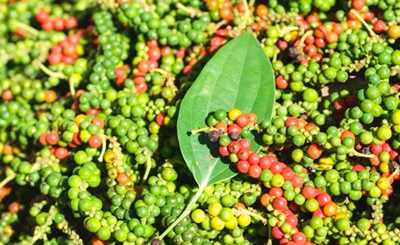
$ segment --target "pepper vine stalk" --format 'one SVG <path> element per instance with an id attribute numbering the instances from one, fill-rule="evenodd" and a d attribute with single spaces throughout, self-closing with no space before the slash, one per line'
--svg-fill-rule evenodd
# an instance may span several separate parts
<path id="1" fill-rule="evenodd" d="M 192 135 L 202 132 L 206 132 L 217 131 L 220 129 L 209 127 L 205 127 L 197 129 L 191 131 L 191 135 Z"/>
<path id="2" fill-rule="evenodd" d="M 74 83 L 72 78 L 68 79 L 63 73 L 58 72 L 54 72 L 52 71 L 43 64 L 43 63 L 36 59 L 35 61 L 34 59 L 34 64 L 35 64 L 46 74 L 51 77 L 53 77 L 65 80 L 67 79 L 69 80 L 68 82 L 71 95 L 74 97 L 76 93 Z"/>
<path id="3" fill-rule="evenodd" d="M 351 14 L 355 15 L 360 22 L 365 26 L 368 31 L 370 35 L 370 36 L 375 37 L 377 37 L 377 35 L 365 21 L 354 9 L 351 9 L 350 12 Z"/>
<path id="4" fill-rule="evenodd" d="M 242 215 L 242 214 L 251 216 L 257 219 L 263 223 L 265 226 L 268 222 L 268 220 L 266 218 L 259 214 L 255 212 L 251 211 L 247 209 L 244 209 L 240 207 L 238 208 L 234 208 L 233 211 L 235 215 L 235 216 L 239 216 Z"/>
<path id="5" fill-rule="evenodd" d="M 354 150 L 355 151 L 351 151 L 347 154 L 349 154 L 349 156 L 361 157 L 366 158 L 370 158 L 374 156 L 374 154 L 366 154 L 358 152 Z"/>
<path id="6" fill-rule="evenodd" d="M 175 96 L 178 89 L 175 84 L 175 77 L 169 72 L 163 69 L 159 68 L 156 68 L 152 69 L 152 71 L 160 73 L 166 79 L 165 84 L 167 86 L 172 88 L 173 92 L 173 97 L 169 100 L 171 101 L 173 100 Z"/>
<path id="7" fill-rule="evenodd" d="M 106 140 L 106 136 L 103 134 L 101 134 L 100 137 L 102 141 L 102 150 L 99 157 L 98 156 L 98 161 L 101 162 L 103 162 L 105 151 L 106 153 L 106 148 L 107 148 L 106 144 L 107 144 Z"/>
<path id="8" fill-rule="evenodd" d="M 39 34 L 39 31 L 36 29 L 28 25 L 18 21 L 15 21 L 14 24 L 18 27 L 23 29 L 27 31 L 33 35 L 36 36 Z"/>
<path id="9" fill-rule="evenodd" d="M 200 186 L 196 193 L 192 198 L 189 203 L 178 218 L 157 238 L 161 240 L 175 227 L 175 226 L 179 224 L 180 221 L 190 214 L 190 212 L 195 205 L 197 201 L 200 197 L 207 185 L 207 182 L 209 181 L 204 181 Z"/>
<path id="10" fill-rule="evenodd" d="M 33 245 L 34 244 L 40 239 L 47 240 L 47 236 L 46 233 L 48 229 L 53 222 L 53 220 L 56 214 L 57 214 L 57 210 L 55 206 L 56 205 L 52 205 L 49 210 L 48 215 L 48 216 L 44 225 L 42 226 L 36 226 L 34 231 L 34 235 L 30 241 L 29 244 Z"/>
<path id="11" fill-rule="evenodd" d="M 161 240 L 175 227 L 175 226 L 179 224 L 180 221 L 190 214 L 190 213 L 192 209 L 195 205 L 197 201 L 200 197 L 204 190 L 208 184 L 210 176 L 211 171 L 203 182 L 202 182 L 194 196 L 192 198 L 189 203 L 184 210 L 176 220 L 157 238 Z"/>
<path id="12" fill-rule="evenodd" d="M 193 8 L 187 7 L 181 3 L 177 2 L 179 3 L 176 3 L 176 7 L 180 10 L 181 10 L 187 13 L 192 17 L 199 17 L 206 14 L 206 13 L 199 10 Z"/>
<path id="13" fill-rule="evenodd" d="M 146 165 L 145 169 L 145 173 L 144 173 L 141 185 L 144 185 L 150 173 L 152 166 L 152 161 L 151 156 L 152 158 L 152 154 L 147 148 L 145 149 L 146 153 L 146 157 L 147 157 L 145 165 Z"/>
<path id="14" fill-rule="evenodd" d="M 4 187 L 4 186 L 14 179 L 16 176 L 16 175 L 13 171 L 12 174 L 9 175 L 4 179 L 0 182 L 0 188 Z"/>

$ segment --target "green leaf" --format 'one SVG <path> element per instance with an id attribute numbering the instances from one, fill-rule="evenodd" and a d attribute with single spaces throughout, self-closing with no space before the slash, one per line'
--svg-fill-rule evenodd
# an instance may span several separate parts
<path id="1" fill-rule="evenodd" d="M 206 127 L 206 118 L 210 113 L 220 109 L 229 110 L 233 108 L 239 108 L 243 113 L 255 112 L 259 121 L 266 119 L 270 120 L 272 115 L 275 97 L 275 86 L 272 68 L 271 64 L 260 45 L 251 32 L 248 32 L 236 38 L 225 45 L 210 59 L 186 94 L 181 103 L 177 125 L 178 137 L 181 151 L 187 165 L 193 174 L 198 185 L 203 186 L 231 178 L 237 174 L 233 165 L 222 161 L 218 154 L 218 145 L 209 141 L 206 133 L 191 135 L 191 130 Z M 254 139 L 252 145 L 256 144 Z"/>

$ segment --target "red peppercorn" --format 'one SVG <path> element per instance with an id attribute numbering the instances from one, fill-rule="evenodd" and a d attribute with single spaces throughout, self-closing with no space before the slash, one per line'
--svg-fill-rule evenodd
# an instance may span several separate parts
<path id="1" fill-rule="evenodd" d="M 62 160 L 68 157 L 69 153 L 67 149 L 64 147 L 58 147 L 55 152 L 55 156 L 59 159 Z"/>
<path id="2" fill-rule="evenodd" d="M 241 148 L 240 144 L 236 141 L 232 141 L 229 145 L 228 147 L 228 151 L 231 153 L 235 153 L 235 154 L 239 152 Z"/>
<path id="3" fill-rule="evenodd" d="M 59 134 L 57 132 L 53 131 L 46 134 L 46 142 L 51 145 L 56 145 L 58 143 L 59 139 Z"/>
<path id="4" fill-rule="evenodd" d="M 331 200 L 331 198 L 329 194 L 325 193 L 322 193 L 318 195 L 316 199 L 317 199 L 318 202 L 321 207 L 330 202 Z"/>
<path id="5" fill-rule="evenodd" d="M 376 33 L 381 33 L 386 29 L 386 25 L 384 21 L 383 20 L 379 20 L 375 22 L 373 26 L 373 31 Z"/>
<path id="6" fill-rule="evenodd" d="M 44 10 L 40 10 L 36 15 L 35 17 L 36 19 L 39 23 L 43 23 L 45 21 L 49 18 L 49 14 L 48 12 Z"/>
<path id="7" fill-rule="evenodd" d="M 302 190 L 302 194 L 306 199 L 310 199 L 315 197 L 317 193 L 316 194 L 316 189 L 312 186 L 305 186 Z"/>
<path id="8" fill-rule="evenodd" d="M 229 156 L 229 154 L 228 147 L 226 146 L 220 146 L 219 148 L 219 152 L 221 156 Z"/>
<path id="9" fill-rule="evenodd" d="M 255 152 L 251 152 L 253 153 L 250 153 L 248 160 L 249 163 L 253 165 L 255 165 L 259 164 L 260 158 L 259 154 Z"/>
<path id="10" fill-rule="evenodd" d="M 285 180 L 289 180 L 293 179 L 294 175 L 294 171 L 290 168 L 289 167 L 285 167 L 284 169 L 283 167 L 281 174 L 284 178 Z"/>
<path id="11" fill-rule="evenodd" d="M 238 158 L 241 160 L 247 160 L 249 157 L 249 151 L 247 150 L 241 149 L 237 154 Z"/>
<path id="12" fill-rule="evenodd" d="M 239 135 L 241 132 L 241 128 L 236 124 L 232 124 L 228 126 L 228 132 L 229 134 L 233 132 L 237 132 Z"/>
<path id="13" fill-rule="evenodd" d="M 272 163 L 271 159 L 269 158 L 271 157 L 265 156 L 264 156 L 260 158 L 259 165 L 262 169 L 269 169 L 271 167 Z"/>
<path id="14" fill-rule="evenodd" d="M 239 172 L 243 173 L 247 173 L 249 171 L 250 165 L 247 161 L 239 161 L 237 164 L 237 168 Z"/>
<path id="15" fill-rule="evenodd" d="M 274 199 L 273 203 L 273 207 L 278 210 L 282 210 L 281 211 L 287 208 L 287 200 L 285 198 L 281 197 L 278 197 Z"/>
<path id="16" fill-rule="evenodd" d="M 88 142 L 91 147 L 96 148 L 100 147 L 102 145 L 102 141 L 100 137 L 101 136 L 95 135 L 94 135 L 90 137 Z"/>
<path id="17" fill-rule="evenodd" d="M 253 165 L 251 166 L 250 167 L 248 173 L 251 177 L 255 178 L 259 178 L 261 174 L 262 170 L 258 165 Z"/>
<path id="18" fill-rule="evenodd" d="M 249 123 L 249 119 L 247 115 L 246 114 L 242 114 L 236 119 L 236 123 L 239 127 L 243 128 L 246 127 Z"/>

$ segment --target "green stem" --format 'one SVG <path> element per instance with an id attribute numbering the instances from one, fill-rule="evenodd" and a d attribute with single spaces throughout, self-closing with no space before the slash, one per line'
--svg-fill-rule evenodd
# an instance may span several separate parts
<path id="1" fill-rule="evenodd" d="M 177 2 L 179 3 L 176 3 L 176 7 L 181 10 L 187 13 L 192 17 L 198 17 L 204 15 L 205 15 L 205 13 L 196 9 L 190 8 L 185 6 L 181 3 Z"/>
<path id="2" fill-rule="evenodd" d="M 400 170 L 398 167 L 388 178 L 390 181 Z"/>
<path id="3" fill-rule="evenodd" d="M 70 92 L 72 97 L 75 97 L 76 92 L 75 91 L 74 83 L 73 83 L 72 79 L 69 79 L 69 86 Z"/>
<path id="4" fill-rule="evenodd" d="M 358 13 L 353 9 L 352 8 L 350 12 L 355 15 L 360 22 L 365 26 L 371 36 L 375 37 L 377 36 L 376 34 L 371 28 Z"/>
<path id="5" fill-rule="evenodd" d="M 197 191 L 195 195 L 193 197 L 190 202 L 185 209 L 177 219 L 160 235 L 159 238 L 161 240 L 184 218 L 190 214 L 192 208 L 193 208 L 197 201 L 200 197 L 204 190 L 207 185 L 207 182 L 209 181 L 204 181 Z"/>
<path id="6" fill-rule="evenodd" d="M 191 131 L 191 135 L 192 135 L 202 132 L 218 131 L 218 129 L 209 127 L 206 127 L 197 129 Z"/>
<path id="7" fill-rule="evenodd" d="M 16 21 L 14 22 L 17 27 L 18 25 L 18 27 L 23 29 L 27 31 L 35 36 L 37 36 L 39 33 L 39 31 L 32 27 L 28 25 L 18 21 Z"/>
<path id="8" fill-rule="evenodd" d="M 150 173 L 152 166 L 151 155 L 149 151 L 148 150 L 147 154 L 146 169 L 142 180 L 142 184 L 141 185 L 145 184 L 146 181 Z"/>
<path id="9" fill-rule="evenodd" d="M 305 41 L 305 40 L 307 37 L 312 35 L 313 34 L 313 30 L 310 30 L 308 31 L 304 34 L 300 40 L 300 42 L 298 46 L 301 47 L 302 47 Z"/>
<path id="10" fill-rule="evenodd" d="M 54 216 L 56 215 L 57 211 L 56 207 L 53 205 L 52 205 L 49 210 L 48 215 L 46 222 L 43 226 L 38 226 L 35 228 L 34 235 L 29 243 L 33 245 L 34 244 L 40 239 L 47 240 L 46 235 L 46 231 L 49 226 L 53 223 Z"/>
<path id="11" fill-rule="evenodd" d="M 238 216 L 244 214 L 246 214 L 250 216 L 254 217 L 260 221 L 265 225 L 268 223 L 268 220 L 264 217 L 259 214 L 246 209 L 238 208 L 240 209 L 234 209 L 235 215 Z"/>
<path id="12" fill-rule="evenodd" d="M 42 71 L 51 77 L 54 77 L 62 79 L 67 79 L 67 78 L 64 74 L 60 73 L 57 73 L 52 71 L 40 62 L 36 60 L 35 61 L 35 62 L 39 67 Z"/>
<path id="13" fill-rule="evenodd" d="M 101 162 L 103 162 L 104 155 L 106 150 L 106 138 L 104 134 L 100 134 L 102 135 L 100 136 L 102 140 L 102 150 L 100 156 L 98 157 L 98 161 Z"/>
<path id="14" fill-rule="evenodd" d="M 14 179 L 16 176 L 16 174 L 14 173 L 8 176 L 2 181 L 0 183 L 0 188 L 4 187 L 4 186 Z"/>
<path id="15" fill-rule="evenodd" d="M 354 150 L 354 151 L 349 152 L 349 156 L 353 156 L 366 158 L 370 158 L 374 156 L 374 154 L 366 154 L 358 152 Z"/>

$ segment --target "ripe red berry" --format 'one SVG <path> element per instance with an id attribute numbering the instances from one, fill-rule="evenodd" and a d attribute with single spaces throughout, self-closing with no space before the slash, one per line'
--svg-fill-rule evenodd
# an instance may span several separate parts
<path id="1" fill-rule="evenodd" d="M 94 135 L 90 137 L 88 142 L 90 146 L 90 147 L 97 148 L 101 146 L 102 145 L 102 141 L 100 137 L 101 136 L 95 135 Z"/>
<path id="2" fill-rule="evenodd" d="M 64 20 L 60 17 L 58 17 L 53 20 L 53 25 L 54 29 L 58 31 L 62 31 L 64 28 Z"/>
<path id="3" fill-rule="evenodd" d="M 271 167 L 272 163 L 271 158 L 268 156 L 264 156 L 260 158 L 259 165 L 262 169 L 269 169 Z"/>
<path id="4" fill-rule="evenodd" d="M 274 237 L 274 238 L 278 239 L 282 239 L 284 235 L 284 234 L 280 228 L 276 226 L 272 228 L 272 234 Z"/>
<path id="5" fill-rule="evenodd" d="M 239 172 L 243 173 L 247 173 L 249 171 L 250 165 L 247 161 L 239 161 L 237 164 L 237 168 Z"/>
<path id="6" fill-rule="evenodd" d="M 281 211 L 287 208 L 287 200 L 283 197 L 278 197 L 274 199 L 273 203 L 273 207 L 276 209 Z"/>
<path id="7" fill-rule="evenodd" d="M 247 150 L 241 149 L 237 154 L 238 158 L 241 160 L 247 160 L 249 157 L 249 152 Z"/>
<path id="8" fill-rule="evenodd" d="M 296 227 L 298 223 L 298 219 L 297 216 L 296 216 L 292 214 L 288 215 L 287 214 L 285 221 L 290 224 L 293 226 L 291 227 Z"/>
<path id="9" fill-rule="evenodd" d="M 239 135 L 241 132 L 241 128 L 236 124 L 232 124 L 228 126 L 228 132 L 229 134 L 233 132 L 237 132 Z"/>
<path id="10" fill-rule="evenodd" d="M 318 202 L 321 207 L 330 202 L 331 200 L 331 198 L 329 194 L 325 193 L 322 193 L 318 195 L 316 199 L 317 199 Z"/>
<path id="11" fill-rule="evenodd" d="M 165 115 L 163 113 L 159 113 L 158 115 L 157 113 L 156 119 L 156 123 L 159 125 L 163 125 L 164 123 Z"/>
<path id="12" fill-rule="evenodd" d="M 43 23 L 45 21 L 49 18 L 49 13 L 47 11 L 43 10 L 42 10 L 38 12 L 35 17 L 36 19 L 39 23 Z"/>
<path id="13" fill-rule="evenodd" d="M 251 166 L 250 167 L 248 173 L 251 177 L 255 178 L 259 178 L 261 174 L 262 170 L 259 165 L 253 165 Z"/>
<path id="14" fill-rule="evenodd" d="M 380 154 L 382 151 L 383 150 L 381 145 L 379 144 L 371 144 L 371 152 L 376 155 Z"/>
<path id="15" fill-rule="evenodd" d="M 47 133 L 43 132 L 45 133 L 40 134 L 39 138 L 39 142 L 44 146 L 48 144 L 47 143 L 46 137 Z"/>
<path id="16" fill-rule="evenodd" d="M 229 154 L 228 147 L 224 146 L 220 146 L 219 148 L 219 152 L 221 156 L 229 156 Z"/>
<path id="17" fill-rule="evenodd" d="M 235 153 L 235 154 L 239 152 L 241 149 L 241 148 L 240 144 L 236 141 L 232 141 L 229 145 L 228 147 L 228 151 L 231 153 Z"/>
<path id="18" fill-rule="evenodd" d="M 104 122 L 102 118 L 99 118 L 97 117 L 92 120 L 92 124 L 100 128 L 101 130 L 104 126 Z"/>
<path id="19" fill-rule="evenodd" d="M 279 162 L 273 162 L 270 168 L 271 172 L 274 174 L 280 174 L 282 171 L 284 167 L 283 164 L 282 164 Z"/>
<path id="20" fill-rule="evenodd" d="M 302 186 L 304 181 L 303 180 L 301 176 L 296 174 L 295 174 L 292 179 L 293 180 L 291 180 L 293 187 L 298 188 L 296 187 L 300 187 Z"/>
<path id="21" fill-rule="evenodd" d="M 376 33 L 381 33 L 386 29 L 386 25 L 384 21 L 383 20 L 380 20 L 376 21 L 373 27 L 373 31 Z"/>
<path id="22" fill-rule="evenodd" d="M 249 119 L 247 115 L 246 114 L 242 114 L 236 119 L 236 123 L 239 127 L 243 128 L 246 127 L 249 123 Z"/>
<path id="23" fill-rule="evenodd" d="M 317 210 L 313 212 L 313 217 L 319 217 L 323 219 L 325 218 L 325 214 L 324 214 L 322 209 L 320 208 L 317 209 Z"/>
<path id="24" fill-rule="evenodd" d="M 256 152 L 252 152 L 249 156 L 248 160 L 250 164 L 254 165 L 259 164 L 260 158 L 259 154 Z"/>
<path id="25" fill-rule="evenodd" d="M 58 147 L 55 152 L 55 156 L 59 159 L 61 160 L 67 158 L 69 154 L 68 150 L 64 147 Z"/>
<path id="26" fill-rule="evenodd" d="M 72 16 L 68 16 L 64 21 L 64 23 L 65 27 L 69 29 L 73 29 L 77 27 L 78 23 L 77 19 L 76 18 Z"/>
<path id="27" fill-rule="evenodd" d="M 51 20 L 47 19 L 41 23 L 41 28 L 46 31 L 50 31 L 53 30 L 53 22 Z"/>
<path id="28" fill-rule="evenodd" d="M 51 145 L 56 145 L 58 143 L 59 139 L 59 134 L 57 132 L 53 131 L 46 134 L 46 142 Z"/>
<path id="29" fill-rule="evenodd" d="M 13 202 L 9 204 L 8 208 L 9 212 L 13 213 L 17 213 L 19 212 L 21 207 L 19 203 L 17 202 Z"/>
<path id="30" fill-rule="evenodd" d="M 238 141 L 241 146 L 241 149 L 249 151 L 250 150 L 250 146 L 251 146 L 249 141 L 246 139 L 241 139 Z"/>
<path id="31" fill-rule="evenodd" d="M 290 168 L 289 167 L 285 167 L 284 169 L 283 167 L 281 174 L 285 180 L 289 180 L 293 179 L 294 175 L 294 171 Z"/>
<path id="32" fill-rule="evenodd" d="M 305 234 L 301 232 L 298 232 L 292 236 L 294 237 L 292 238 L 294 242 L 298 245 L 304 245 L 307 239 L 306 238 Z"/>
<path id="33" fill-rule="evenodd" d="M 315 188 L 312 186 L 305 186 L 302 190 L 302 194 L 306 199 L 310 199 L 315 197 L 317 193 Z"/>
<path id="34" fill-rule="evenodd" d="M 283 196 L 283 192 L 282 188 L 278 187 L 271 187 L 269 193 L 271 196 L 276 197 L 281 197 Z"/>
<path id="35" fill-rule="evenodd" d="M 298 125 L 298 119 L 294 117 L 288 117 L 285 124 L 287 128 L 288 127 L 293 126 L 297 127 Z"/>
<path id="36" fill-rule="evenodd" d="M 275 80 L 276 86 L 280 89 L 286 89 L 288 87 L 289 83 L 287 80 L 286 81 L 282 75 L 278 75 L 280 76 L 277 76 Z"/>

